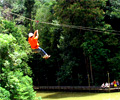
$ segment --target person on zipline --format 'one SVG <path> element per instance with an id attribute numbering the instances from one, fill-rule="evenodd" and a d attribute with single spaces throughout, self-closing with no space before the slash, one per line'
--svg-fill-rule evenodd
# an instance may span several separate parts
<path id="1" fill-rule="evenodd" d="M 39 47 L 38 39 L 39 35 L 38 36 L 38 31 L 37 29 L 34 33 L 33 35 L 33 33 L 29 33 L 28 37 L 29 35 L 28 41 L 31 46 L 33 52 L 38 53 L 40 53 L 41 57 L 45 59 L 47 59 L 51 56 L 47 54 L 43 49 Z"/>

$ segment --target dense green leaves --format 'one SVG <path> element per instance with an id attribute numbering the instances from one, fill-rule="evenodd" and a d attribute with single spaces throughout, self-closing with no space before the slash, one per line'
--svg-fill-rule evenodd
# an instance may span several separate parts
<path id="1" fill-rule="evenodd" d="M 28 44 L 25 37 L 23 37 L 22 33 L 16 26 L 15 28 L 15 24 L 9 21 L 1 20 L 1 23 L 0 23 L 2 30 L 0 34 L 0 80 L 1 86 L 7 90 L 6 92 L 8 94 L 8 98 L 8 100 L 9 100 L 9 97 L 12 100 L 25 100 L 29 99 L 30 100 L 34 100 L 35 96 L 35 93 L 33 89 L 32 83 L 32 79 L 28 76 L 26 75 L 31 75 L 32 73 L 30 68 L 27 63 L 28 59 L 28 55 L 30 52 Z M 2 98 L 3 92 L 1 96 L 0 98 Z M 9 91 L 8 93 L 7 92 L 8 91 Z M 10 96 L 9 95 L 10 92 Z M 4 100 L 4 98 L 2 99 Z"/>
<path id="2" fill-rule="evenodd" d="M 20 87 L 17 92 L 14 92 L 17 96 L 20 90 L 20 95 L 23 95 L 23 98 L 29 98 L 24 95 L 23 91 L 30 96 L 28 92 L 25 89 L 25 85 L 28 84 L 29 79 L 28 76 L 24 76 L 25 75 L 31 74 L 30 66 L 32 68 L 34 85 L 88 85 L 88 78 L 90 78 L 91 85 L 99 85 L 102 83 L 107 81 L 107 74 L 109 71 L 111 81 L 115 79 L 120 79 L 120 63 L 119 65 L 120 59 L 120 45 L 119 41 L 120 39 L 118 35 L 120 18 L 119 13 L 119 0 L 29 0 L 31 1 L 25 0 L 16 0 L 16 3 L 10 4 L 14 1 L 5 0 L 1 5 L 9 4 L 8 7 L 10 7 L 12 12 L 14 12 L 23 15 L 36 21 L 33 22 L 22 17 L 18 16 L 11 15 L 16 23 L 5 20 L 0 19 L 0 34 L 1 32 L 0 39 L 1 63 L 1 72 L 3 76 L 1 80 L 6 80 L 1 84 L 5 87 L 9 78 L 10 82 L 8 88 L 13 89 L 9 86 L 18 86 L 13 84 L 15 80 L 19 80 L 14 83 L 20 83 Z M 39 31 L 39 41 L 40 45 L 47 53 L 51 55 L 50 59 L 46 60 L 42 59 L 39 54 L 31 54 L 32 57 L 29 59 L 28 55 L 31 51 L 25 37 L 27 36 L 26 32 L 30 31 L 34 32 L 37 28 Z M 70 25 L 81 26 L 80 29 L 75 29 L 71 26 L 68 28 L 60 26 L 54 26 L 54 24 L 63 24 Z M 10 76 L 6 73 L 10 72 L 12 77 L 13 77 L 12 82 Z M 7 19 L 3 13 L 0 14 Z M 25 80 L 26 78 L 26 83 L 22 82 Z M 22 85 L 23 86 L 22 90 L 20 89 Z M 24 25 L 24 19 L 25 21 L 25 28 Z M 13 73 L 18 76 L 12 75 Z M 48 24 L 52 23 L 53 25 Z M 34 94 L 33 92 L 30 94 Z M 19 77 L 18 72 L 20 75 Z"/>
<path id="3" fill-rule="evenodd" d="M 10 95 L 9 91 L 8 91 L 5 89 L 1 87 L 0 88 L 0 100 L 10 100 Z"/>
<path id="4" fill-rule="evenodd" d="M 40 21 L 41 22 L 52 22 L 56 24 L 63 24 L 81 26 L 88 28 L 87 30 L 82 28 L 80 29 L 75 29 L 62 27 L 57 27 L 57 28 L 50 25 L 43 24 L 37 23 L 39 24 L 33 23 L 34 29 L 39 29 L 40 35 L 40 39 L 39 39 L 41 46 L 42 47 L 54 56 L 54 58 L 57 58 L 57 61 L 51 57 L 48 62 L 46 61 L 43 65 L 39 66 L 41 67 L 40 70 L 41 76 L 35 73 L 35 77 L 37 75 L 42 78 L 43 77 L 45 77 L 44 83 L 48 85 L 48 84 L 51 85 L 50 81 L 54 74 L 56 77 L 55 79 L 59 85 L 88 85 L 88 73 L 90 76 L 90 81 L 96 85 L 101 84 L 101 82 L 107 81 L 107 73 L 109 72 L 111 76 L 111 82 L 116 76 L 118 80 L 119 74 L 119 67 L 120 65 L 118 64 L 119 60 L 119 37 L 110 33 L 112 33 L 112 31 L 108 31 L 106 30 L 117 29 L 112 25 L 116 26 L 114 22 L 111 23 L 107 21 L 117 20 L 115 19 L 119 17 L 119 15 L 115 14 L 115 16 L 117 17 L 113 17 L 113 12 L 115 13 L 115 9 L 120 6 L 119 5 L 119 1 L 110 1 L 110 2 L 106 0 L 82 0 L 70 1 L 62 0 L 60 1 L 55 2 L 37 1 L 35 3 L 36 11 L 36 15 L 35 19 Z M 92 28 L 98 29 L 100 29 L 93 32 L 92 33 Z M 56 69 L 51 63 L 56 65 Z M 56 70 L 56 72 L 51 71 L 52 69 Z M 108 16 L 112 16 L 110 20 Z M 117 59 L 117 62 L 114 61 Z M 43 81 L 42 79 L 39 80 Z M 51 77 L 49 75 L 50 73 Z M 110 5 L 108 4 L 111 3 Z M 110 8 L 111 10 L 108 9 Z M 43 67 L 46 66 L 45 68 Z"/>
<path id="5" fill-rule="evenodd" d="M 60 44 L 60 48 L 61 48 L 63 52 L 62 52 L 61 56 L 64 60 L 63 65 L 61 68 L 60 72 L 58 74 L 61 80 L 64 82 L 66 82 L 62 80 L 68 80 L 69 83 L 69 79 L 75 84 L 73 80 L 77 78 L 78 77 L 74 77 L 76 73 L 82 75 L 82 77 L 86 77 L 84 75 L 87 73 L 91 74 L 91 78 L 94 77 L 95 84 L 99 83 L 99 81 L 103 81 L 107 79 L 105 78 L 103 79 L 106 73 L 110 71 L 112 73 L 110 69 L 111 64 L 107 61 L 114 56 L 116 56 L 113 54 L 119 51 L 118 47 L 114 52 L 112 48 L 116 47 L 116 45 L 119 46 L 118 37 L 117 39 L 114 35 L 110 35 L 110 33 L 109 32 L 105 32 L 101 33 L 97 32 L 83 31 L 81 27 L 81 30 L 75 30 L 66 28 L 65 27 L 62 35 L 61 33 Z M 112 29 L 110 25 L 106 24 L 104 21 L 104 17 L 105 13 L 104 10 L 103 10 L 106 4 L 106 1 L 104 0 L 95 1 L 93 0 L 88 1 L 84 0 L 73 2 L 67 2 L 64 0 L 60 1 L 59 0 L 56 6 L 55 4 L 55 14 L 54 14 L 60 23 L 62 23 L 70 25 L 72 24 L 73 25 L 84 26 L 98 28 L 102 30 L 105 30 Z M 82 68 L 84 71 L 84 73 L 80 72 L 82 71 L 77 71 L 77 66 Z M 90 72 L 89 67 L 91 68 L 92 65 L 93 74 Z M 101 75 L 100 71 L 105 72 Z M 61 10 L 58 8 L 62 8 Z M 76 70 L 74 73 L 74 69 Z M 90 58 L 89 59 L 89 60 L 86 59 Z M 87 70 L 85 68 L 86 66 Z M 92 81 L 94 80 L 92 79 L 91 79 Z M 99 80 L 102 79 L 104 80 Z M 78 56 L 79 54 L 79 58 Z"/>
<path id="6" fill-rule="evenodd" d="M 32 0 L 27 1 L 29 0 L 25 0 L 24 7 L 25 5 L 25 17 L 30 18 L 28 19 L 34 18 L 34 13 L 32 13 L 33 7 L 35 2 L 36 1 Z M 33 31 L 32 25 L 32 21 L 28 20 L 25 20 L 25 25 L 28 29 L 29 27 L 28 31 Z"/>
<path id="7" fill-rule="evenodd" d="M 14 71 L 16 72 L 9 72 L 7 76 L 7 81 L 8 81 L 5 87 L 8 89 L 6 90 L 10 90 L 11 94 L 11 100 L 15 100 L 13 99 L 20 100 L 18 99 L 23 100 L 34 100 L 35 96 L 35 93 L 32 88 L 33 88 L 32 83 L 32 82 L 31 78 L 27 76 L 23 76 L 23 73 L 19 71 Z"/>

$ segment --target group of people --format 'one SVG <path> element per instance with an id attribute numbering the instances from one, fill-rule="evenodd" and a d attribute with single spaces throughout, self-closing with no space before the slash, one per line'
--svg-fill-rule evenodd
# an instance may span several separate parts
<path id="1" fill-rule="evenodd" d="M 113 80 L 115 81 L 111 82 L 110 86 L 113 87 L 119 87 L 120 86 L 119 81 Z"/>
<path id="2" fill-rule="evenodd" d="M 114 80 L 114 81 L 110 83 L 106 83 L 108 82 L 102 84 L 101 86 L 102 88 L 106 88 L 110 87 L 111 88 L 115 88 L 120 86 L 119 81 Z"/>

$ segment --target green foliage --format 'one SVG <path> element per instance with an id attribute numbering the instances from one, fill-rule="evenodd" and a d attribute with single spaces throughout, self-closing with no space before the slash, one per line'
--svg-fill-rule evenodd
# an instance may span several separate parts
<path id="1" fill-rule="evenodd" d="M 51 2 L 46 2 L 42 4 L 42 2 L 38 1 L 35 3 L 36 9 L 36 14 L 35 19 L 39 21 L 40 22 L 47 22 L 47 21 L 51 22 L 53 20 L 52 13 L 52 5 L 55 3 L 54 0 Z M 46 27 L 46 25 L 41 25 L 39 22 L 38 25 L 35 21 L 33 24 L 34 29 L 38 29 L 40 26 L 42 32 L 43 27 Z M 47 27 L 49 27 L 48 25 Z"/>
<path id="2" fill-rule="evenodd" d="M 73 29 L 63 28 L 64 30 L 60 37 L 60 48 L 63 52 L 61 53 L 61 57 L 62 57 L 64 61 L 62 66 L 61 66 L 60 70 L 57 74 L 61 83 L 70 83 L 75 84 L 76 81 L 73 80 L 77 80 L 78 76 L 77 74 L 79 74 L 81 78 L 82 82 L 84 82 L 85 78 L 82 78 L 88 75 L 85 73 L 91 73 L 89 69 L 90 66 L 92 66 L 94 75 L 94 80 L 95 84 L 100 82 L 98 81 L 105 81 L 103 80 L 107 78 L 102 79 L 109 70 L 112 74 L 115 71 L 111 71 L 111 69 L 115 69 L 111 66 L 113 66 L 116 68 L 116 63 L 115 63 L 111 65 L 109 61 L 114 59 L 114 56 L 116 59 L 116 52 L 118 55 L 119 47 L 119 40 L 114 35 L 110 35 L 110 33 L 108 32 L 99 33 L 97 32 L 93 32 L 81 30 L 77 30 Z M 105 23 L 104 21 L 104 17 L 105 13 L 103 9 L 106 7 L 106 0 L 98 0 L 100 1 L 91 0 L 85 1 L 87 0 L 75 1 L 71 2 L 71 1 L 66 2 L 66 0 L 61 0 L 63 1 L 58 1 L 54 8 L 55 11 L 54 16 L 59 20 L 57 21 L 63 24 L 74 25 L 88 27 L 98 28 L 102 30 L 107 30 L 112 29 L 110 25 Z M 113 52 L 113 48 L 116 47 L 116 48 Z M 120 66 L 117 62 L 118 66 L 117 67 L 119 67 Z M 115 74 L 119 76 L 119 71 L 118 74 Z M 103 72 L 102 74 L 99 72 Z M 90 76 L 92 77 L 92 73 Z"/>
<path id="3" fill-rule="evenodd" d="M 27 63 L 28 59 L 28 54 L 30 53 L 29 46 L 28 42 L 27 42 L 25 37 L 23 37 L 23 35 L 21 31 L 16 27 L 15 28 L 15 24 L 9 21 L 5 20 L 0 20 L 0 25 L 2 29 L 1 33 L 0 34 L 0 70 L 0 76 L 1 86 L 5 88 L 10 94 L 10 99 L 13 100 L 34 100 L 35 96 L 35 93 L 33 89 L 32 83 L 32 79 L 28 76 L 26 75 L 31 75 L 32 73 L 31 69 L 30 68 Z M 8 96 L 9 98 L 9 95 Z"/>
<path id="4" fill-rule="evenodd" d="M 36 100 L 42 100 L 42 98 L 40 97 L 36 97 Z"/>
<path id="5" fill-rule="evenodd" d="M 14 100 L 34 100 L 35 96 L 35 92 L 33 91 L 32 80 L 31 78 L 27 76 L 23 76 L 23 73 L 19 71 L 14 71 L 16 72 L 10 71 L 7 75 L 7 83 L 5 87 L 6 88 L 8 89 L 6 90 L 10 90 L 11 94 L 11 99 Z"/>
<path id="6" fill-rule="evenodd" d="M 10 95 L 9 91 L 8 91 L 4 88 L 0 87 L 0 100 L 10 100 Z"/>
<path id="7" fill-rule="evenodd" d="M 25 0 L 13 0 L 15 1 L 7 0 L 2 0 L 4 1 L 0 2 L 2 4 L 0 5 L 4 7 L 5 6 L 6 6 L 12 9 L 12 11 L 17 13 L 21 12 L 25 9 L 24 4 Z"/>
<path id="8" fill-rule="evenodd" d="M 2 72 L 0 76 L 1 78 L 2 83 L 1 85 L 7 89 L 7 90 L 12 92 L 10 92 L 12 100 L 17 99 L 15 100 L 19 100 L 20 97 L 22 99 L 20 100 L 25 100 L 30 99 L 28 100 L 33 100 L 35 93 L 33 91 L 32 84 L 32 80 L 27 76 L 23 76 L 23 72 L 25 74 L 31 74 L 31 71 L 26 62 L 28 58 L 26 53 L 25 52 L 20 50 L 19 45 L 18 46 L 15 42 L 16 39 L 11 35 L 4 34 L 6 35 L 0 34 L 0 40 L 1 44 L 0 48 L 1 52 L 0 57 L 1 62 L 1 66 Z M 20 72 L 15 72 L 18 71 Z"/>
<path id="9" fill-rule="evenodd" d="M 15 24 L 15 23 L 5 20 L 0 20 L 0 23 L 1 33 L 8 34 L 12 34 L 16 39 L 21 50 L 25 50 L 25 52 L 29 53 L 30 51 L 28 41 L 27 43 L 25 36 L 24 38 L 24 34 L 26 34 L 24 30 L 21 30 L 21 28 L 18 29 L 19 25 L 17 28 Z"/>
<path id="10" fill-rule="evenodd" d="M 24 7 L 25 0 L 13 0 L 15 1 L 7 0 L 3 0 L 3 2 L 0 2 L 1 5 L 0 6 L 2 6 L 4 8 L 1 12 L 3 13 L 1 15 L 5 18 L 9 20 L 10 20 L 14 21 L 13 20 L 18 24 L 23 24 L 25 20 L 26 19 L 21 16 L 18 16 L 12 15 L 8 12 L 12 12 L 17 14 L 21 13 L 19 14 L 23 15 L 23 13 L 25 10 L 25 5 Z"/>
<path id="11" fill-rule="evenodd" d="M 120 1 L 118 0 L 110 0 L 106 2 L 108 3 L 107 4 L 105 8 L 104 9 L 106 13 L 105 14 L 105 19 L 106 23 L 107 23 L 111 24 L 112 28 L 116 30 L 120 30 L 119 26 L 120 20 L 120 16 L 119 12 L 120 8 Z"/>
<path id="12" fill-rule="evenodd" d="M 31 58 L 32 62 L 32 64 L 30 61 L 30 66 L 32 67 L 33 71 L 33 72 L 37 70 L 36 74 L 35 72 L 34 74 L 34 78 L 35 80 L 38 76 L 39 77 L 37 81 L 36 80 L 35 84 L 39 85 L 39 81 L 41 85 L 45 85 L 46 83 L 51 85 L 53 84 L 57 85 L 56 81 L 57 79 L 56 74 L 56 70 L 58 70 L 60 65 L 62 64 L 60 63 L 61 59 L 59 54 L 60 50 L 58 49 L 59 43 L 59 39 L 61 31 L 62 31 L 61 28 L 49 25 L 43 24 L 38 23 L 38 25 L 35 21 L 33 24 L 34 30 L 38 29 L 39 31 L 39 39 L 40 47 L 42 47 L 50 56 L 51 54 L 51 58 L 50 59 L 45 61 L 42 59 L 41 59 L 39 54 L 34 54 L 33 57 L 34 57 L 32 60 Z M 54 10 L 53 12 L 53 7 L 55 3 L 55 1 L 53 0 L 50 1 L 52 2 L 46 1 L 44 1 L 44 2 L 36 0 L 35 6 L 36 8 L 36 13 L 35 20 L 39 20 L 41 22 L 50 22 L 57 23 L 57 20 L 54 19 L 53 14 Z M 35 57 L 37 59 L 34 59 Z M 52 76 L 52 80 L 51 78 Z M 37 67 L 34 67 L 35 66 Z M 46 80 L 43 80 L 44 79 Z"/>
<path id="13" fill-rule="evenodd" d="M 91 0 L 85 1 L 87 0 L 81 0 L 80 2 L 78 1 L 77 3 L 77 1 L 73 3 L 69 2 L 67 2 L 64 0 L 60 1 L 58 1 L 57 5 L 54 7 L 55 11 L 54 15 L 58 17 L 56 18 L 62 23 L 72 24 L 76 25 L 89 26 L 94 27 L 98 24 L 99 24 L 101 20 L 103 20 L 104 17 L 103 16 L 104 12 L 103 11 L 100 7 L 105 6 L 105 0 L 98 0 L 100 1 Z M 61 9 L 60 11 L 60 8 L 64 10 L 64 11 L 63 13 Z M 64 19 L 66 20 L 63 20 Z"/>
<path id="14" fill-rule="evenodd" d="M 63 28 L 64 30 L 60 37 L 61 37 L 59 41 L 60 41 L 60 48 L 63 52 L 62 51 L 61 56 L 64 61 L 62 66 L 61 67 L 59 73 L 58 71 L 58 76 L 62 83 L 64 84 L 65 81 L 68 81 L 65 83 L 75 84 L 78 82 L 80 86 L 82 84 L 81 81 L 80 81 L 81 79 L 83 83 L 85 79 L 83 78 L 86 77 L 88 72 L 86 71 L 85 66 L 88 65 L 84 62 L 85 60 L 85 56 L 88 56 L 84 54 L 84 49 L 81 45 L 83 44 L 85 48 L 89 48 L 88 52 L 86 53 L 90 52 L 90 54 L 93 50 L 92 46 L 85 42 L 89 42 L 95 45 L 95 40 L 93 39 L 89 40 L 90 37 L 88 35 L 88 38 L 87 37 L 86 31 L 81 30 L 77 30 L 73 29 Z M 103 10 L 101 7 L 105 6 L 105 0 L 98 0 L 100 1 L 90 0 L 86 1 L 86 0 L 77 1 L 69 2 L 71 1 L 66 2 L 66 0 L 61 0 L 63 1 L 58 1 L 54 8 L 55 11 L 54 16 L 57 18 L 59 22 L 63 24 L 80 26 L 89 27 L 95 27 L 95 28 L 99 27 L 101 30 L 104 25 L 104 22 L 102 21 L 104 18 L 103 14 L 104 15 L 105 14 Z M 102 43 L 98 41 L 98 43 L 96 43 L 97 46 L 93 47 L 96 48 L 101 45 L 102 45 Z M 94 37 L 94 33 L 90 36 Z M 80 78 L 79 83 L 78 81 L 75 81 L 79 79 Z M 91 32 L 88 32 L 89 35 Z M 87 40 L 83 38 L 87 38 L 87 39 Z"/>
<path id="15" fill-rule="evenodd" d="M 110 0 L 108 5 L 106 7 L 107 10 L 106 13 L 109 17 L 110 16 L 111 19 L 116 18 L 114 17 L 119 18 L 120 18 L 119 9 L 120 11 L 120 1 L 118 0 Z"/>
<path id="16" fill-rule="evenodd" d="M 13 3 L 11 3 L 13 9 L 12 10 L 13 12 L 18 13 L 23 12 L 25 9 L 25 5 L 24 7 L 25 0 L 14 0 Z"/>
<path id="17" fill-rule="evenodd" d="M 50 53 L 52 56 L 50 60 L 43 63 L 43 65 L 39 62 L 37 62 L 41 64 L 40 74 L 41 73 L 40 77 L 45 77 L 44 83 L 48 84 L 50 84 L 50 82 L 49 75 L 52 69 L 52 68 L 56 70 L 57 74 L 54 71 L 54 76 L 57 75 L 55 79 L 57 79 L 57 83 L 60 85 L 88 85 L 87 83 L 88 79 L 87 74 L 89 74 L 91 79 L 92 75 L 93 74 L 94 85 L 95 84 L 102 84 L 100 83 L 107 80 L 106 74 L 107 72 L 111 73 L 111 80 L 115 77 L 119 78 L 119 71 L 120 66 L 118 62 L 119 62 L 119 37 L 109 34 L 113 32 L 111 31 L 107 31 L 105 30 L 110 30 L 113 28 L 114 30 L 113 23 L 115 27 L 117 27 L 119 26 L 119 19 L 115 20 L 116 21 L 118 26 L 114 22 L 114 20 L 111 21 L 112 24 L 108 24 L 106 18 L 110 19 L 119 18 L 119 15 L 117 10 L 119 10 L 119 2 L 116 0 L 110 0 L 110 5 L 107 4 L 109 0 L 78 0 L 74 1 L 68 0 L 69 1 L 63 0 L 54 2 L 48 2 L 44 0 L 35 0 L 35 5 L 36 13 L 35 20 L 39 20 L 41 22 L 51 22 L 57 24 L 63 24 L 81 26 L 103 30 L 103 32 L 93 32 L 89 30 L 82 30 L 82 28 L 79 30 L 70 28 L 60 27 L 57 28 L 53 26 L 34 22 L 33 26 L 34 30 L 39 29 L 40 37 L 40 46 Z M 56 64 L 57 68 L 52 65 L 54 60 L 54 64 Z M 91 75 L 91 73 L 90 67 L 92 67 L 93 72 Z M 53 75 L 51 75 L 51 76 L 53 80 Z M 47 83 L 46 82 L 45 80 L 47 80 Z M 35 69 L 36 70 L 40 68 Z M 56 58 L 58 59 L 53 59 Z M 117 60 L 116 62 L 114 61 Z M 43 67 L 46 66 L 45 68 Z"/>
<path id="18" fill-rule="evenodd" d="M 25 14 L 24 15 L 29 18 L 40 21 L 38 23 L 30 21 L 22 17 L 11 15 L 16 23 L 11 22 L 0 18 L 0 59 L 1 77 L 2 83 L 2 87 L 7 86 L 7 79 L 11 77 L 8 74 L 9 71 L 14 78 L 9 84 L 8 89 L 12 90 L 15 95 L 19 95 L 14 90 L 17 88 L 11 88 L 10 85 L 15 87 L 18 85 L 13 84 L 15 80 L 22 86 L 23 91 L 19 90 L 24 99 L 27 98 L 23 93 L 25 88 L 25 84 L 19 80 L 24 80 L 22 76 L 29 80 L 25 75 L 31 74 L 30 66 L 28 68 L 28 64 L 30 65 L 33 71 L 34 75 L 34 84 L 37 85 L 88 85 L 88 79 L 87 75 L 90 74 L 90 81 L 94 82 L 94 84 L 100 84 L 104 81 L 106 82 L 107 78 L 106 73 L 109 72 L 110 74 L 111 80 L 118 79 L 120 78 L 120 65 L 119 63 L 120 59 L 119 54 L 120 56 L 120 47 L 119 42 L 120 38 L 116 35 L 112 35 L 113 31 L 105 31 L 110 29 L 120 30 L 119 25 L 120 21 L 119 10 L 119 4 L 120 4 L 119 0 L 29 0 L 31 1 L 25 0 L 16 0 L 12 1 L 8 0 L 4 0 L 0 5 L 5 7 L 5 3 L 10 9 L 4 10 L 8 12 L 10 10 L 21 15 Z M 28 55 L 31 51 L 25 37 L 27 37 L 26 31 L 30 31 L 33 32 L 33 27 L 35 31 L 38 28 L 40 37 L 39 39 L 40 45 L 47 53 L 51 55 L 51 57 L 49 60 L 45 60 L 41 59 L 39 54 L 33 54 L 31 59 L 28 60 Z M 89 30 L 82 29 L 75 29 L 55 26 L 44 24 L 47 22 L 58 24 L 63 24 L 81 26 L 103 30 L 103 32 L 93 32 Z M 17 73 L 22 73 L 21 76 L 20 77 L 15 77 L 13 74 L 17 75 Z M 9 17 L 10 14 L 6 14 L 5 18 Z M 23 24 L 25 19 L 25 26 L 17 24 Z M 4 14 L 1 10 L 1 16 Z M 27 95 L 31 95 L 26 91 Z M 45 23 L 39 23 L 44 21 Z"/>
<path id="19" fill-rule="evenodd" d="M 33 8 L 35 1 L 33 0 L 27 1 L 29 0 L 25 0 L 24 7 L 25 5 L 25 17 L 32 19 L 34 18 L 34 14 L 33 16 L 34 13 L 32 13 Z M 28 31 L 29 33 L 29 31 L 33 31 L 32 22 L 31 20 L 25 20 L 24 22 L 26 27 L 29 28 Z"/>
<path id="20" fill-rule="evenodd" d="M 0 58 L 7 58 L 2 60 L 4 61 L 2 62 L 6 63 L 6 59 L 10 64 L 10 66 L 15 66 L 10 68 L 12 69 L 15 69 L 17 65 L 19 69 L 20 68 L 21 68 L 22 67 L 22 69 L 25 73 L 31 74 L 30 68 L 28 66 L 26 62 L 28 61 L 28 58 L 27 53 L 31 52 L 30 51 L 28 41 L 27 43 L 25 36 L 24 38 L 20 30 L 18 30 L 15 26 L 15 24 L 9 21 L 1 21 L 2 26 L 3 24 L 3 29 L 4 30 L 0 31 L 6 35 L 1 35 L 3 34 L 0 35 L 1 41 L 0 39 L 1 43 L 1 48 L 0 46 L 1 50 L 0 48 L 1 52 L 2 55 L 3 53 L 3 57 L 1 54 L 2 57 Z M 22 66 L 25 66 L 27 68 L 23 68 Z M 6 34 L 11 34 L 9 35 Z"/>

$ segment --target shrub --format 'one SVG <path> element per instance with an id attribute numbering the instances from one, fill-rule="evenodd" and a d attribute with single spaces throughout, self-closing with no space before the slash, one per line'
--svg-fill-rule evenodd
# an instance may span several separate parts
<path id="1" fill-rule="evenodd" d="M 5 89 L 1 87 L 0 88 L 0 100 L 10 100 L 10 95 L 9 91 L 8 91 Z"/>
<path id="2" fill-rule="evenodd" d="M 8 21 L 0 20 L 0 28 L 2 28 L 0 35 L 0 81 L 1 87 L 3 87 L 6 89 L 0 88 L 0 100 L 34 100 L 35 98 L 35 93 L 33 89 L 32 82 L 32 78 L 31 78 L 27 75 L 31 75 L 32 72 L 30 68 L 27 63 L 28 59 L 28 55 L 30 52 L 30 51 L 28 47 L 29 46 L 28 43 L 22 34 L 22 32 L 16 28 L 14 23 Z M 7 99 L 4 99 L 5 98 Z"/>
<path id="3" fill-rule="evenodd" d="M 27 76 L 23 76 L 23 73 L 19 71 L 14 72 L 12 71 L 8 73 L 7 78 L 8 81 L 5 87 L 6 87 L 7 90 L 11 91 L 11 97 L 10 95 L 11 100 L 34 100 L 35 98 L 35 93 L 33 89 L 32 83 L 32 79 L 31 78 Z"/>

